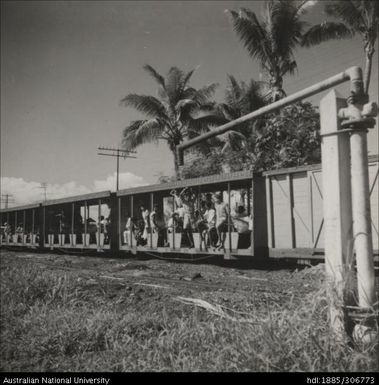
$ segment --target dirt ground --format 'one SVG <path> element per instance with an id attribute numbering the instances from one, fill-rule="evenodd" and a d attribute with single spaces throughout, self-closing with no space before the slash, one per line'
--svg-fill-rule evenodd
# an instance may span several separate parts
<path id="1" fill-rule="evenodd" d="M 50 271 L 77 277 L 78 281 L 84 280 L 87 285 L 97 285 L 101 283 L 107 286 L 107 294 L 111 297 L 121 290 L 128 292 L 129 305 L 138 305 L 138 310 L 155 308 L 164 298 L 180 296 L 194 298 L 199 298 L 237 310 L 248 311 L 246 299 L 249 298 L 256 308 L 257 304 L 277 303 L 279 305 L 289 300 L 296 301 L 306 294 L 318 289 L 323 280 L 324 264 L 318 264 L 310 269 L 298 266 L 274 263 L 266 264 L 241 264 L 235 261 L 211 262 L 204 261 L 195 263 L 181 262 L 173 262 L 145 257 L 117 258 L 70 255 L 42 254 L 26 252 L 3 251 L 1 252 L 3 264 L 8 258 L 23 260 L 37 264 L 43 271 Z"/>
<path id="2" fill-rule="evenodd" d="M 342 341 L 335 341 L 330 334 L 325 287 L 325 267 L 323 263 L 310 267 L 283 264 L 277 261 L 246 263 L 204 259 L 198 262 L 170 261 L 144 256 L 124 258 L 10 251 L 2 250 L 0 254 L 1 290 L 1 320 L 0 371 L 173 371 L 369 371 L 377 367 L 376 354 L 358 345 L 351 349 Z"/>

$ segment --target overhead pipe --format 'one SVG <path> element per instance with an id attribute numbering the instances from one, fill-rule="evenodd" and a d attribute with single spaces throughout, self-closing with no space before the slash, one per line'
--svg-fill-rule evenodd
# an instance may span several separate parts
<path id="1" fill-rule="evenodd" d="M 318 83 L 277 101 L 252 112 L 237 119 L 227 123 L 213 130 L 185 142 L 177 146 L 177 154 L 180 167 L 184 164 L 184 159 L 183 154 L 184 150 L 206 140 L 224 133 L 232 129 L 241 124 L 282 108 L 305 98 L 309 97 L 347 81 L 350 80 L 351 84 L 350 90 L 353 95 L 363 95 L 362 69 L 356 66 L 353 66 L 345 71 Z"/>

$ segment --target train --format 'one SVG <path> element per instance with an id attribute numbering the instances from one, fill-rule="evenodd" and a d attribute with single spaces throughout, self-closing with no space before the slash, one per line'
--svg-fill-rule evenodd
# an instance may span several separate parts
<path id="1" fill-rule="evenodd" d="M 106 191 L 45 201 L 33 204 L 0 210 L 1 237 L 0 248 L 17 249 L 52 250 L 77 253 L 93 252 L 127 256 L 142 253 L 174 259 L 181 257 L 193 260 L 204 257 L 215 257 L 225 259 L 296 259 L 300 261 L 323 260 L 323 243 L 324 223 L 323 219 L 322 172 L 320 163 L 263 172 L 243 171 L 124 189 L 114 192 Z M 184 189 L 190 190 L 194 196 L 194 206 L 198 213 L 216 191 L 228 205 L 229 211 L 225 242 L 222 248 L 211 247 L 210 243 L 196 225 L 192 225 L 192 245 L 187 243 L 189 235 L 176 222 L 169 225 L 170 220 L 179 207 L 171 191 L 180 191 Z M 378 190 L 379 156 L 368 156 L 369 168 L 372 233 L 374 253 L 377 259 L 379 246 L 378 220 Z M 154 210 L 160 210 L 166 224 L 164 244 L 159 233 L 148 229 L 145 235 L 145 243 L 139 242 L 136 230 L 138 221 L 142 220 L 143 212 L 150 213 Z M 242 204 L 250 221 L 247 237 L 249 242 L 240 242 L 241 234 L 235 226 L 232 213 Z M 134 229 L 130 226 L 133 219 Z"/>

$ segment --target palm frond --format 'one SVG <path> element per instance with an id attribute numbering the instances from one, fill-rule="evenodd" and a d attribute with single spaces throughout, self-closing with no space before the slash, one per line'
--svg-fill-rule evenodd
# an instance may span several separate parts
<path id="1" fill-rule="evenodd" d="M 251 11 L 244 9 L 245 14 L 247 14 L 247 17 L 234 11 L 229 11 L 232 17 L 233 28 L 243 44 L 249 53 L 251 57 L 256 58 L 263 63 L 271 60 L 271 48 L 268 46 L 269 40 L 265 31 L 260 24 L 255 14 Z"/>
<path id="2" fill-rule="evenodd" d="M 249 111 L 247 112 L 250 112 L 262 107 L 266 104 L 266 96 L 269 91 L 269 86 L 267 82 L 251 80 L 247 88 L 246 93 L 249 103 Z"/>
<path id="3" fill-rule="evenodd" d="M 342 1 L 329 1 L 325 6 L 325 11 L 327 15 L 332 16 L 336 18 L 341 20 L 349 26 L 355 31 L 359 31 L 362 25 L 365 25 L 365 21 L 363 17 L 363 10 L 366 6 L 370 6 L 371 1 L 363 1 L 346 0 Z"/>
<path id="4" fill-rule="evenodd" d="M 134 94 L 130 94 L 121 99 L 121 104 L 127 107 L 132 107 L 150 117 L 157 117 L 163 119 L 167 119 L 166 111 L 165 107 L 159 100 L 152 96 L 140 95 Z"/>
<path id="5" fill-rule="evenodd" d="M 231 75 L 227 75 L 227 87 L 225 91 L 225 99 L 226 101 L 231 107 L 238 108 L 239 104 L 241 100 L 245 95 L 246 93 L 244 89 L 244 85 L 243 84 L 239 84 L 235 77 Z"/>
<path id="6" fill-rule="evenodd" d="M 144 70 L 152 76 L 163 89 L 165 89 L 165 81 L 164 77 L 157 72 L 153 67 L 147 64 L 143 66 Z"/>
<path id="7" fill-rule="evenodd" d="M 269 15 L 271 28 L 271 39 L 274 44 L 273 51 L 280 57 L 286 57 L 284 56 L 293 57 L 292 51 L 299 43 L 301 38 L 302 32 L 305 27 L 306 23 L 300 20 L 297 13 L 297 8 L 294 2 L 288 1 L 281 1 L 277 2 L 272 2 L 271 11 Z"/>
<path id="8" fill-rule="evenodd" d="M 319 0 L 296 0 L 298 1 L 293 1 L 295 8 L 296 6 L 297 12 L 297 17 L 300 17 L 307 13 L 308 11 L 318 3 L 319 3 Z"/>
<path id="9" fill-rule="evenodd" d="M 281 64 L 280 72 L 281 76 L 283 76 L 287 74 L 293 75 L 296 71 L 297 69 L 297 65 L 296 61 L 292 60 L 294 61 L 286 61 Z"/>
<path id="10" fill-rule="evenodd" d="M 220 85 L 217 83 L 213 83 L 211 84 L 203 87 L 197 90 L 192 94 L 191 99 L 199 105 L 199 106 L 205 104 L 209 102 L 211 97 L 213 96 L 216 90 L 216 88 Z"/>
<path id="11" fill-rule="evenodd" d="M 131 124 L 124 129 L 122 142 L 125 149 L 133 149 L 143 144 L 148 143 L 153 141 L 157 141 L 165 130 L 165 125 L 161 123 L 158 119 L 152 119 L 148 120 L 140 120 L 131 122 Z"/>
<path id="12" fill-rule="evenodd" d="M 166 90 L 170 104 L 173 106 L 175 106 L 182 96 L 182 94 L 184 87 L 184 83 L 185 75 L 183 71 L 176 67 L 171 67 L 167 73 L 166 82 Z"/>
<path id="13" fill-rule="evenodd" d="M 183 87 L 187 86 L 188 83 L 190 79 L 195 71 L 195 69 L 194 69 L 190 71 L 185 75 L 185 76 L 183 80 Z"/>
<path id="14" fill-rule="evenodd" d="M 324 22 L 320 24 L 312 26 L 307 32 L 303 35 L 301 45 L 307 47 L 314 46 L 331 39 L 339 39 L 352 38 L 354 34 L 354 31 L 348 28 L 345 24 L 336 22 Z"/>

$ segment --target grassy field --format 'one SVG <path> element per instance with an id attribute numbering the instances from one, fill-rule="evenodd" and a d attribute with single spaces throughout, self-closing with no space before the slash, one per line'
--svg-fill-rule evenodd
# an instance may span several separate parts
<path id="1" fill-rule="evenodd" d="M 296 271 L 285 269 L 265 269 L 247 270 L 210 265 L 179 264 L 156 260 L 127 260 L 8 252 L 2 251 L 1 259 L 1 371 L 255 371 L 378 371 L 378 345 L 364 346 L 337 340 L 329 330 L 327 305 L 323 281 L 323 265 Z"/>

